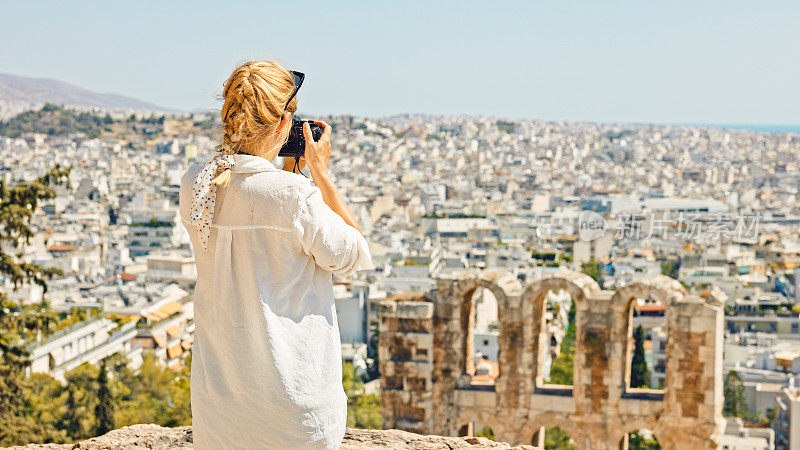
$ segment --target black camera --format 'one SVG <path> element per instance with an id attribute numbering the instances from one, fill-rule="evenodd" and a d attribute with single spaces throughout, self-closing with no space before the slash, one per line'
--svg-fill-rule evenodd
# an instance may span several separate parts
<path id="1" fill-rule="evenodd" d="M 289 138 L 286 143 L 280 150 L 278 156 L 299 158 L 304 155 L 306 142 L 303 130 L 303 123 L 309 123 L 312 135 L 315 142 L 320 140 L 323 134 L 323 127 L 312 121 L 301 120 L 293 116 Z"/>

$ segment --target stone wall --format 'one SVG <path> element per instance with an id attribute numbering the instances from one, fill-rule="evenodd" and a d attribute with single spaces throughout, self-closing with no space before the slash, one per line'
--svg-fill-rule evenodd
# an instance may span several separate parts
<path id="1" fill-rule="evenodd" d="M 432 373 L 434 353 L 433 324 L 433 302 L 426 296 L 421 294 L 415 298 L 396 298 L 391 302 L 383 302 L 379 307 L 379 353 L 387 356 L 379 360 L 382 377 L 381 403 L 383 408 L 388 409 L 384 416 L 384 428 L 399 428 L 414 432 L 424 432 L 433 417 Z M 392 416 L 393 420 L 388 422 L 387 418 Z"/>
<path id="2" fill-rule="evenodd" d="M 438 280 L 437 288 L 428 293 L 385 300 L 381 303 L 379 356 L 383 379 L 382 402 L 385 428 L 399 428 L 427 434 L 464 435 L 475 422 L 491 427 L 498 440 L 516 444 L 542 443 L 541 427 L 557 425 L 570 434 L 579 449 L 620 449 L 628 432 L 643 428 L 653 431 L 664 448 L 716 448 L 716 438 L 725 430 L 722 415 L 722 364 L 723 300 L 718 290 L 701 296 L 690 295 L 677 280 L 659 275 L 634 282 L 614 292 L 601 290 L 595 281 L 581 273 L 564 270 L 522 286 L 516 278 L 503 271 L 467 272 Z M 630 325 L 632 301 L 650 296 L 665 304 L 668 336 L 665 390 L 629 389 L 632 341 Z M 550 290 L 566 290 L 576 304 L 574 386 L 545 385 L 540 356 L 548 351 L 549 342 L 543 328 L 545 294 Z M 492 292 L 498 303 L 500 374 L 493 386 L 469 385 L 474 366 L 472 359 L 473 292 L 482 287 Z"/>

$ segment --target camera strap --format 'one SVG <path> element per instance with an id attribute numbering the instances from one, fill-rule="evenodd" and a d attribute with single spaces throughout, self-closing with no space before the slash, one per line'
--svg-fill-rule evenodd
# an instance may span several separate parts
<path id="1" fill-rule="evenodd" d="M 308 177 L 304 174 L 302 172 L 299 168 L 298 170 L 299 162 L 299 157 L 296 157 L 295 160 L 292 170 L 292 173 L 297 173 L 307 178 Z"/>

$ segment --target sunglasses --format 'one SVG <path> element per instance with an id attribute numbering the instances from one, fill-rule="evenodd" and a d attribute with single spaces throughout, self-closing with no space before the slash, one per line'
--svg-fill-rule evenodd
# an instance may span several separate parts
<path id="1" fill-rule="evenodd" d="M 284 113 L 288 105 L 296 95 L 300 88 L 305 78 L 305 74 L 301 72 L 295 71 L 290 71 L 292 75 L 294 80 L 294 84 L 295 88 L 292 94 L 289 98 L 284 107 Z"/>

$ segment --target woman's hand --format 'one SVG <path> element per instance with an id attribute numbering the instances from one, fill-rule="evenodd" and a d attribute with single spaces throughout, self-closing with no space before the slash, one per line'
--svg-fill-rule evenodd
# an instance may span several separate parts
<path id="1" fill-rule="evenodd" d="M 314 141 L 308 122 L 303 124 L 303 131 L 306 141 L 305 154 L 301 159 L 305 159 L 315 184 L 320 190 L 324 202 L 348 224 L 360 232 L 361 230 L 353 215 L 345 203 L 327 171 L 331 150 L 330 138 L 332 129 L 327 123 L 320 121 L 314 122 L 323 126 L 323 134 L 319 141 Z"/>
<path id="2" fill-rule="evenodd" d="M 327 173 L 328 164 L 331 153 L 331 144 L 330 140 L 332 128 L 327 123 L 320 121 L 314 121 L 323 127 L 323 134 L 319 141 L 314 141 L 310 127 L 307 122 L 303 123 L 303 131 L 306 143 L 305 146 L 305 153 L 300 160 L 304 160 L 315 178 L 317 174 Z"/>

